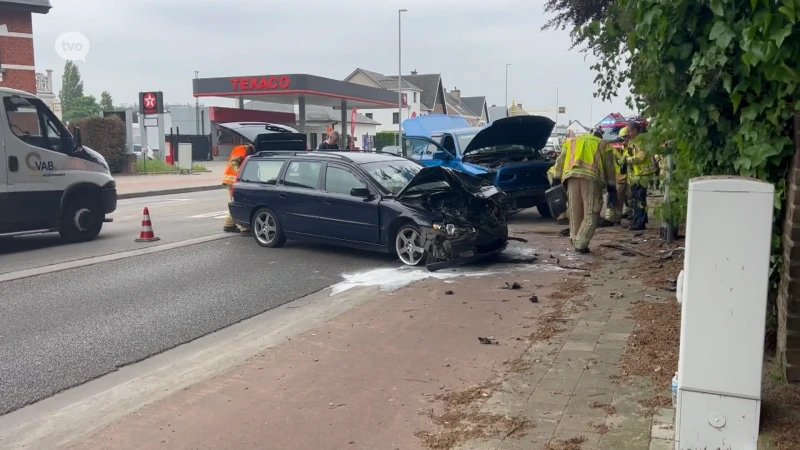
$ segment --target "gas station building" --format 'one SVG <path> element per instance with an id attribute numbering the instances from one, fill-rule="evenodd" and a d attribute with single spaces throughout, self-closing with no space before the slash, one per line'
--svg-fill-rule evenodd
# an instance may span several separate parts
<path id="1" fill-rule="evenodd" d="M 238 103 L 238 108 L 244 110 L 245 101 L 284 104 L 298 107 L 297 121 L 295 126 L 301 133 L 308 133 L 306 125 L 306 106 L 311 105 L 333 108 L 341 112 L 340 123 L 343 137 L 350 134 L 350 123 L 352 110 L 383 109 L 397 107 L 398 101 L 396 92 L 323 77 L 305 74 L 279 74 L 272 75 L 236 76 L 212 78 L 197 78 L 193 80 L 193 94 L 195 98 L 208 97 L 235 99 Z M 218 157 L 225 157 L 220 150 Z"/>

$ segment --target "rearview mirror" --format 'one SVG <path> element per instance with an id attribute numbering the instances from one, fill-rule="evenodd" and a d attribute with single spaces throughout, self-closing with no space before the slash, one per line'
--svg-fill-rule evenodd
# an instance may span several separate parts
<path id="1" fill-rule="evenodd" d="M 350 192 L 350 195 L 355 197 L 368 198 L 372 196 L 371 191 L 367 188 L 352 188 Z"/>
<path id="2" fill-rule="evenodd" d="M 82 149 L 82 137 L 80 128 L 76 127 L 73 129 L 74 145 L 74 150 L 77 151 Z"/>

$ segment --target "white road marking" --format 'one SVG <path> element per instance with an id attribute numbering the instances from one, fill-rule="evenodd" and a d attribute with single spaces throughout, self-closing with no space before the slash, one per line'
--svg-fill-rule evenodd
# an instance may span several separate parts
<path id="1" fill-rule="evenodd" d="M 224 211 L 219 211 L 191 216 L 187 217 L 193 219 L 202 218 L 208 218 L 223 219 L 227 216 L 228 212 L 229 211 L 222 210 Z"/>

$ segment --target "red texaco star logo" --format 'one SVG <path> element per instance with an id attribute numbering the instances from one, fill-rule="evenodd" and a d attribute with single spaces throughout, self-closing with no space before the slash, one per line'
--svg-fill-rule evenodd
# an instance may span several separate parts
<path id="1" fill-rule="evenodd" d="M 156 104 L 156 98 L 153 94 L 149 93 L 144 96 L 144 101 L 146 109 L 147 108 L 155 108 Z"/>

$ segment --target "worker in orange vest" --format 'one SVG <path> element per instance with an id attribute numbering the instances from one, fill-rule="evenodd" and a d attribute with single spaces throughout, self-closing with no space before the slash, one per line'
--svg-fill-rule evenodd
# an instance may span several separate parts
<path id="1" fill-rule="evenodd" d="M 253 146 L 248 144 L 238 146 L 233 149 L 222 180 L 222 184 L 226 186 L 231 200 L 233 200 L 232 193 L 232 186 L 237 179 L 239 170 L 245 158 L 255 153 Z M 245 232 L 250 231 L 246 228 L 237 226 L 228 210 L 223 227 L 223 232 Z"/>

